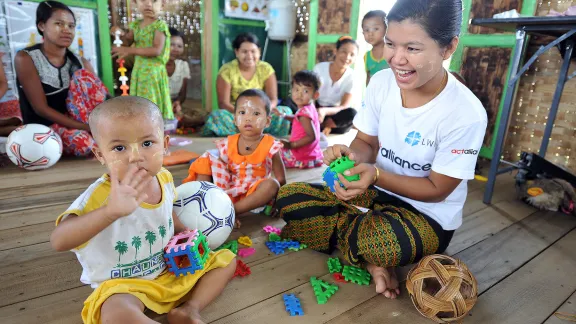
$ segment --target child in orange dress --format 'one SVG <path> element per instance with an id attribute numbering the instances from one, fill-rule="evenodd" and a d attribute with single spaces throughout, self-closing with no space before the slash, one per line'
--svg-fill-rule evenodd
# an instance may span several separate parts
<path id="1" fill-rule="evenodd" d="M 255 89 L 249 89 L 240 94 L 235 104 L 235 123 L 241 133 L 229 136 L 216 142 L 219 156 L 217 157 L 207 152 L 191 164 L 189 171 L 189 176 L 182 182 L 197 181 L 208 181 L 212 182 L 225 191 L 233 201 L 236 215 L 240 216 L 245 213 L 264 206 L 273 201 L 281 185 L 285 185 L 285 169 L 281 155 L 283 144 L 270 135 L 264 134 L 264 129 L 270 125 L 270 100 L 263 91 Z M 273 173 L 275 178 L 271 178 Z"/>

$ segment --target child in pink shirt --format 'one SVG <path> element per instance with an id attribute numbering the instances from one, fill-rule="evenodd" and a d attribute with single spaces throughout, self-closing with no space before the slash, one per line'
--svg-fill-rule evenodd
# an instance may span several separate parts
<path id="1" fill-rule="evenodd" d="M 281 140 L 284 145 L 282 157 L 286 168 L 313 168 L 323 166 L 323 155 L 320 145 L 320 123 L 318 113 L 313 102 L 319 97 L 320 78 L 315 72 L 306 70 L 295 73 L 293 78 L 291 98 L 298 107 L 298 110 L 294 116 L 283 116 L 287 119 L 292 120 L 292 128 L 290 140 Z"/>

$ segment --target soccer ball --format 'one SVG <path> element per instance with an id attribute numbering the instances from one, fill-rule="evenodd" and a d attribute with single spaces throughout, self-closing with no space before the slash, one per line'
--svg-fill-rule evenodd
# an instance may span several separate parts
<path id="1" fill-rule="evenodd" d="M 229 236 L 235 224 L 235 212 L 233 204 L 228 195 L 221 189 L 212 183 L 203 181 L 194 181 L 183 184 L 176 188 L 177 194 L 177 199 L 174 203 L 174 211 L 184 225 L 191 229 L 199 229 L 207 238 L 210 249 L 215 249 L 224 243 Z"/>
<path id="2" fill-rule="evenodd" d="M 49 168 L 57 162 L 62 155 L 63 144 L 60 136 L 47 126 L 36 124 L 28 124 L 20 127 L 11 132 L 6 143 L 6 152 L 11 161 L 19 167 L 28 170 L 37 170 Z"/>

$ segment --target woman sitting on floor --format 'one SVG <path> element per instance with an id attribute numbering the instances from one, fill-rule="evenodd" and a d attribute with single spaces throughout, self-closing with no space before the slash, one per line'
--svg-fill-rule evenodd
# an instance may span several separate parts
<path id="1" fill-rule="evenodd" d="M 354 86 L 354 80 L 353 69 L 349 67 L 353 64 L 359 49 L 358 44 L 349 36 L 343 36 L 336 42 L 336 55 L 333 62 L 323 62 L 319 63 L 314 67 L 314 71 L 320 76 L 322 82 L 319 92 L 319 97 L 317 100 L 317 105 L 321 124 L 321 128 L 326 135 L 330 133 L 343 134 L 347 132 L 351 129 L 356 110 L 351 108 L 353 97 L 352 93 Z"/>
<path id="2" fill-rule="evenodd" d="M 36 14 L 36 23 L 38 32 L 43 38 L 44 42 L 27 48 L 18 52 L 15 58 L 15 65 L 21 110 L 24 124 L 36 123 L 48 126 L 61 136 L 63 144 L 63 153 L 68 155 L 83 156 L 90 155 L 95 143 L 88 124 L 88 116 L 95 106 L 105 100 L 108 94 L 107 90 L 95 74 L 89 62 L 71 52 L 68 48 L 73 42 L 75 35 L 76 20 L 74 14 L 68 6 L 56 1 L 44 1 L 39 4 Z"/>
<path id="3" fill-rule="evenodd" d="M 217 136 L 222 137 L 237 134 L 238 130 L 234 123 L 234 105 L 239 94 L 248 89 L 255 89 L 264 90 L 271 102 L 271 109 L 277 109 L 280 114 L 292 115 L 292 111 L 288 107 L 278 106 L 277 85 L 277 79 L 274 70 L 270 64 L 260 60 L 260 51 L 257 37 L 250 33 L 244 33 L 237 36 L 233 42 L 236 59 L 223 65 L 219 72 L 216 85 L 218 97 L 219 109 L 208 116 L 202 134 L 204 136 Z M 290 133 L 290 122 L 274 114 L 270 125 L 264 132 L 282 138 Z"/>
<path id="4" fill-rule="evenodd" d="M 365 266 L 375 280 L 377 292 L 389 298 L 396 298 L 399 290 L 394 268 L 416 262 L 424 256 L 443 252 L 450 242 L 454 231 L 462 224 L 462 211 L 467 193 L 467 179 L 473 179 L 476 160 L 486 131 L 487 121 L 485 109 L 473 93 L 442 67 L 443 61 L 449 58 L 457 48 L 462 20 L 462 2 L 458 0 L 399 0 L 389 12 L 385 57 L 391 68 L 376 73 L 372 78 L 366 92 L 365 106 L 353 120 L 358 133 L 350 146 L 336 145 L 328 148 L 323 154 L 326 165 L 345 155 L 357 163 L 346 175 L 360 174 L 360 180 L 349 182 L 339 175 L 344 188 L 337 185 L 335 195 L 326 186 L 303 183 L 288 184 L 280 189 L 277 204 L 281 215 L 287 223 L 282 232 L 284 237 L 298 240 L 316 250 L 329 253 L 337 246 L 349 263 Z"/>

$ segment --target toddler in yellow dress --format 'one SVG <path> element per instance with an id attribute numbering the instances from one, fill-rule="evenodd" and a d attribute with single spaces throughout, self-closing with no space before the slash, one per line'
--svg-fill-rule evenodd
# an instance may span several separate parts
<path id="1" fill-rule="evenodd" d="M 83 268 L 81 281 L 96 288 L 85 302 L 82 313 L 83 323 L 154 323 L 143 312 L 147 308 L 159 314 L 168 313 L 168 323 L 203 323 L 198 313 L 220 294 L 234 274 L 236 264 L 234 254 L 227 249 L 211 253 L 203 269 L 193 274 L 177 277 L 167 271 L 163 256 L 165 245 L 174 234 L 186 229 L 173 212 L 173 202 L 177 196 L 171 173 L 162 167 L 162 159 L 170 138 L 163 135 L 163 122 L 161 113 L 157 106 L 147 99 L 136 97 L 118 97 L 101 103 L 91 114 L 88 122 L 98 146 L 93 151 L 98 160 L 107 167 L 108 172 L 93 183 L 56 221 L 56 227 L 51 236 L 51 244 L 58 251 L 73 250 Z"/>

